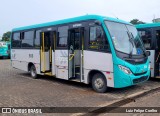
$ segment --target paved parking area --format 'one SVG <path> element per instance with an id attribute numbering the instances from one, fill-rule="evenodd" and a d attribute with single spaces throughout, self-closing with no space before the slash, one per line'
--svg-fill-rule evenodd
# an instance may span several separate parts
<path id="1" fill-rule="evenodd" d="M 71 82 L 58 79 L 57 79 L 53 77 L 47 77 L 41 76 L 40 79 L 32 79 L 28 73 L 15 69 L 13 69 L 10 65 L 10 60 L 0 59 L 0 107 L 80 107 L 91 107 L 102 106 L 110 103 L 116 100 L 125 98 L 126 97 L 133 94 L 147 90 L 153 89 L 159 86 L 160 86 L 160 80 L 156 79 L 157 80 L 153 79 L 139 85 L 121 89 L 113 89 L 109 92 L 104 94 L 97 93 L 93 91 L 89 85 L 87 85 L 75 82 Z"/>

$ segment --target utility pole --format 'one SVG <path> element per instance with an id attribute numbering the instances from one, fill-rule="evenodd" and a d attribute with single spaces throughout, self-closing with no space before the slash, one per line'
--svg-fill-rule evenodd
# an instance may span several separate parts
<path id="1" fill-rule="evenodd" d="M 155 13 L 153 16 L 153 20 L 152 20 L 154 24 L 155 22 Z"/>

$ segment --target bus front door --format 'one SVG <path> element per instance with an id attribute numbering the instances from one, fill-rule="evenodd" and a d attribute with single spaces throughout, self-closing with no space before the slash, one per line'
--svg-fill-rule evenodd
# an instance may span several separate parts
<path id="1" fill-rule="evenodd" d="M 156 50 L 156 63 L 155 65 L 156 69 L 156 73 L 155 71 L 157 78 L 160 78 L 160 30 L 156 30 L 156 41 L 157 45 Z"/>
<path id="2" fill-rule="evenodd" d="M 84 42 L 84 29 L 82 28 L 77 28 L 75 29 L 70 29 L 69 32 L 69 48 L 68 46 L 69 52 L 68 59 L 69 63 L 67 64 L 69 64 L 68 68 L 70 69 L 68 71 L 69 75 L 69 79 L 77 80 L 83 82 L 84 80 L 83 62 L 84 57 L 83 59 Z"/>
<path id="3" fill-rule="evenodd" d="M 54 41 L 55 35 L 54 37 L 55 33 L 50 31 L 48 32 L 41 32 L 41 43 L 40 54 L 41 73 L 43 73 L 49 75 L 55 75 L 52 73 L 56 73 L 54 71 L 54 63 L 53 65 L 54 61 L 53 63 L 54 57 Z"/>

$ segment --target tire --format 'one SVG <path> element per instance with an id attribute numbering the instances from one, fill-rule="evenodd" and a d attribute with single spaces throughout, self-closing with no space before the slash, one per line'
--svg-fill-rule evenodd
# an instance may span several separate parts
<path id="1" fill-rule="evenodd" d="M 103 75 L 99 73 L 98 73 L 94 75 L 92 79 L 92 87 L 96 92 L 101 93 L 105 93 L 106 92 L 108 87 L 107 86 L 107 82 L 104 76 L 105 75 Z"/>
<path id="2" fill-rule="evenodd" d="M 33 79 L 37 79 L 38 76 L 37 73 L 36 69 L 34 65 L 32 65 L 30 69 L 30 74 Z"/>

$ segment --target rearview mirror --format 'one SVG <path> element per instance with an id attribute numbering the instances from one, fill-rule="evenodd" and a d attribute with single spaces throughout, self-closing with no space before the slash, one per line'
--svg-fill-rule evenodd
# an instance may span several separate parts
<path id="1" fill-rule="evenodd" d="M 149 56 L 151 55 L 150 51 L 146 51 L 146 55 Z"/>

